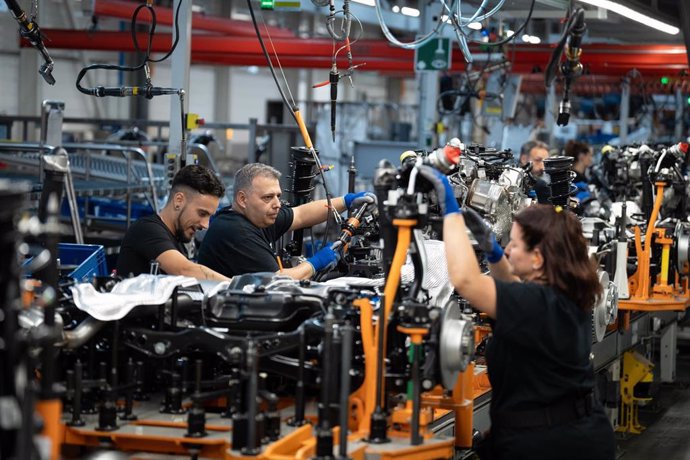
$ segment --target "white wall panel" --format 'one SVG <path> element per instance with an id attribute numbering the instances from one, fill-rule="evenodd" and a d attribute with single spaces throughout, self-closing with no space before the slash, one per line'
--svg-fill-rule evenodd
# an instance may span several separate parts
<path id="1" fill-rule="evenodd" d="M 279 92 L 267 68 L 260 68 L 257 74 L 250 74 L 245 67 L 237 67 L 232 69 L 232 84 L 230 94 L 230 101 L 217 101 L 217 103 L 225 103 L 230 104 L 231 108 L 230 113 L 230 121 L 234 123 L 248 123 L 250 118 L 257 118 L 260 124 L 266 122 L 266 102 L 270 100 L 281 100 Z"/>
<path id="2" fill-rule="evenodd" d="M 3 85 L 3 89 L 0 93 L 0 114 L 5 115 L 14 115 L 18 113 L 19 106 L 18 89 L 18 80 L 17 76 L 18 72 L 19 56 L 10 54 L 0 54 L 0 80 Z"/>
<path id="3" fill-rule="evenodd" d="M 209 66 L 192 66 L 190 74 L 189 103 L 188 108 L 189 112 L 198 114 L 203 118 L 210 121 L 213 117 L 216 98 L 214 93 L 215 83 L 215 67 Z"/>

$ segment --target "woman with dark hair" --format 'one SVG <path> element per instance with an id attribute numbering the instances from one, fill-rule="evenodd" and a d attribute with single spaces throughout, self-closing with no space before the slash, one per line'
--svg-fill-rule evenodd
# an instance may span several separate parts
<path id="1" fill-rule="evenodd" d="M 601 293 L 596 267 L 589 257 L 581 226 L 575 215 L 558 207 L 538 205 L 524 209 L 515 218 L 505 255 L 481 217 L 470 209 L 461 212 L 446 176 L 424 165 L 419 173 L 434 184 L 444 213 L 443 232 L 450 280 L 457 292 L 475 308 L 493 319 L 493 335 L 487 346 L 486 355 L 489 376 L 492 387 L 490 449 L 496 459 L 613 459 L 615 455 L 615 440 L 612 427 L 600 403 L 593 395 L 595 381 L 591 357 L 591 309 Z M 492 276 L 482 274 L 466 229 L 467 224 L 487 256 Z"/>

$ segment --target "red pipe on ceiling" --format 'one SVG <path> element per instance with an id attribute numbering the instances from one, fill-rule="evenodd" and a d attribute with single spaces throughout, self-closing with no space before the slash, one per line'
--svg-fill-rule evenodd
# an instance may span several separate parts
<path id="1" fill-rule="evenodd" d="M 228 35 L 243 36 L 255 36 L 255 31 L 252 22 L 207 16 L 197 13 L 192 14 L 192 30 L 212 32 Z M 94 15 L 131 20 L 134 11 L 142 2 L 130 2 L 118 0 L 95 0 Z M 174 13 L 173 9 L 154 6 L 158 25 L 174 26 Z M 295 33 L 287 29 L 273 26 L 266 26 L 272 38 L 281 38 L 295 37 Z M 137 18 L 140 23 L 151 23 L 151 17 L 147 11 L 141 11 Z M 265 30 L 262 24 L 261 31 Z"/>
<path id="2" fill-rule="evenodd" d="M 127 52 L 135 51 L 130 32 L 102 31 L 92 32 L 76 30 L 58 29 L 42 29 L 42 33 L 47 37 L 46 46 L 52 48 Z M 192 53 L 208 53 L 250 55 L 262 55 L 262 51 L 258 40 L 254 37 L 197 35 L 192 35 L 191 46 Z M 333 41 L 329 39 L 274 38 L 272 42 L 279 57 L 288 56 L 323 56 L 332 57 Z M 404 59 L 413 62 L 414 51 L 394 47 L 384 40 L 361 40 L 354 44 L 352 49 L 355 60 L 360 55 L 393 59 Z M 169 34 L 155 34 L 151 48 L 153 52 L 167 52 L 171 45 L 173 37 Z M 147 42 L 147 34 L 138 32 L 137 38 L 141 46 Z M 270 43 L 265 43 L 270 50 Z M 22 46 L 29 43 L 25 41 Z"/>
<path id="3" fill-rule="evenodd" d="M 201 53 L 192 55 L 192 62 L 195 64 L 206 64 L 236 66 L 265 66 L 266 62 L 263 56 L 234 55 L 230 54 Z M 366 58 L 366 65 L 358 68 L 357 71 L 397 72 L 410 77 L 414 70 L 412 61 L 408 60 L 395 60 L 376 58 Z M 299 68 L 322 69 L 330 69 L 332 64 L 330 57 L 312 56 L 308 56 L 298 57 L 293 56 L 289 57 L 280 57 L 280 63 L 283 68 Z M 338 67 L 341 69 L 347 69 L 347 60 L 338 60 Z M 324 81 L 328 78 L 327 73 L 324 71 Z"/>
<path id="4" fill-rule="evenodd" d="M 670 76 L 678 75 L 689 67 L 684 46 L 668 45 L 590 45 L 584 45 L 581 60 L 587 72 L 593 75 L 623 76 L 632 69 L 638 69 L 646 76 L 666 74 Z M 191 50 L 193 62 L 198 63 L 233 65 L 266 65 L 258 40 L 254 37 L 196 35 L 192 36 Z M 56 29 L 42 29 L 48 48 L 132 52 L 134 48 L 129 32 L 94 32 Z M 395 47 L 384 40 L 362 40 L 353 44 L 354 64 L 367 63 L 359 70 L 366 71 L 391 71 L 414 72 L 414 51 Z M 282 64 L 287 67 L 318 68 L 329 67 L 332 60 L 333 44 L 331 39 L 273 38 L 273 44 Z M 553 47 L 540 45 L 517 45 L 510 48 L 507 55 L 512 61 L 512 72 L 520 74 L 542 73 L 551 57 Z M 172 41 L 171 34 L 156 34 L 152 46 L 153 52 L 167 52 Z M 465 67 L 464 60 L 459 49 L 453 49 L 451 72 L 463 71 Z M 146 35 L 141 33 L 138 37 L 141 44 L 146 43 Z M 347 64 L 339 59 L 338 65 L 343 69 Z M 31 46 L 22 40 L 21 46 Z"/>
<path id="5" fill-rule="evenodd" d="M 638 69 L 647 74 L 661 75 L 666 74 L 678 75 L 682 71 L 688 68 L 688 59 L 685 47 L 681 45 L 652 45 L 634 44 L 622 45 L 600 44 L 588 44 L 582 46 L 583 50 L 580 60 L 588 73 L 595 75 L 613 75 L 624 76 L 629 70 Z M 517 73 L 530 73 L 518 70 L 530 65 L 539 65 L 543 71 L 553 51 L 553 47 L 540 45 L 517 45 L 514 51 L 511 49 L 508 55 L 515 64 L 512 69 Z"/>

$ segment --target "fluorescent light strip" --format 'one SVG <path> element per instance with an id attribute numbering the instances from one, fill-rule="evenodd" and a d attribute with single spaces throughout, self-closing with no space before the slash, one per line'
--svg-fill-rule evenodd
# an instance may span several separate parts
<path id="1" fill-rule="evenodd" d="M 414 17 L 418 17 L 420 16 L 420 12 L 418 9 L 407 7 L 402 7 L 400 12 L 404 15 Z"/>
<path id="2" fill-rule="evenodd" d="M 681 31 L 677 27 L 670 25 L 624 6 L 609 0 L 579 0 L 580 2 L 589 4 L 597 7 L 606 9 L 632 20 L 653 28 L 668 34 L 676 35 Z"/>
<path id="3" fill-rule="evenodd" d="M 375 0 L 352 0 L 353 2 L 369 6 L 375 6 Z"/>

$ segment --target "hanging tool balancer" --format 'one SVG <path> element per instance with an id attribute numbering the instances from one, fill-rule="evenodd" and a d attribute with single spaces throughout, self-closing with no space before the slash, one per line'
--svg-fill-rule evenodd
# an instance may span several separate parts
<path id="1" fill-rule="evenodd" d="M 334 59 L 329 75 L 329 80 L 313 85 L 313 88 L 322 87 L 330 83 L 331 122 L 332 140 L 335 142 L 336 122 L 336 110 L 338 87 L 338 83 L 341 78 L 346 77 L 350 80 L 350 84 L 353 86 L 351 77 L 355 69 L 365 64 L 352 65 L 351 55 L 348 51 L 348 60 L 350 64 L 346 71 L 339 73 Z"/>
<path id="2" fill-rule="evenodd" d="M 39 73 L 49 85 L 54 85 L 56 81 L 52 74 L 54 66 L 54 62 L 50 56 L 43 42 L 43 37 L 39 27 L 34 17 L 29 19 L 16 0 L 5 0 L 5 3 L 20 27 L 20 35 L 29 41 L 31 45 L 39 51 L 45 62 L 39 67 Z"/>

